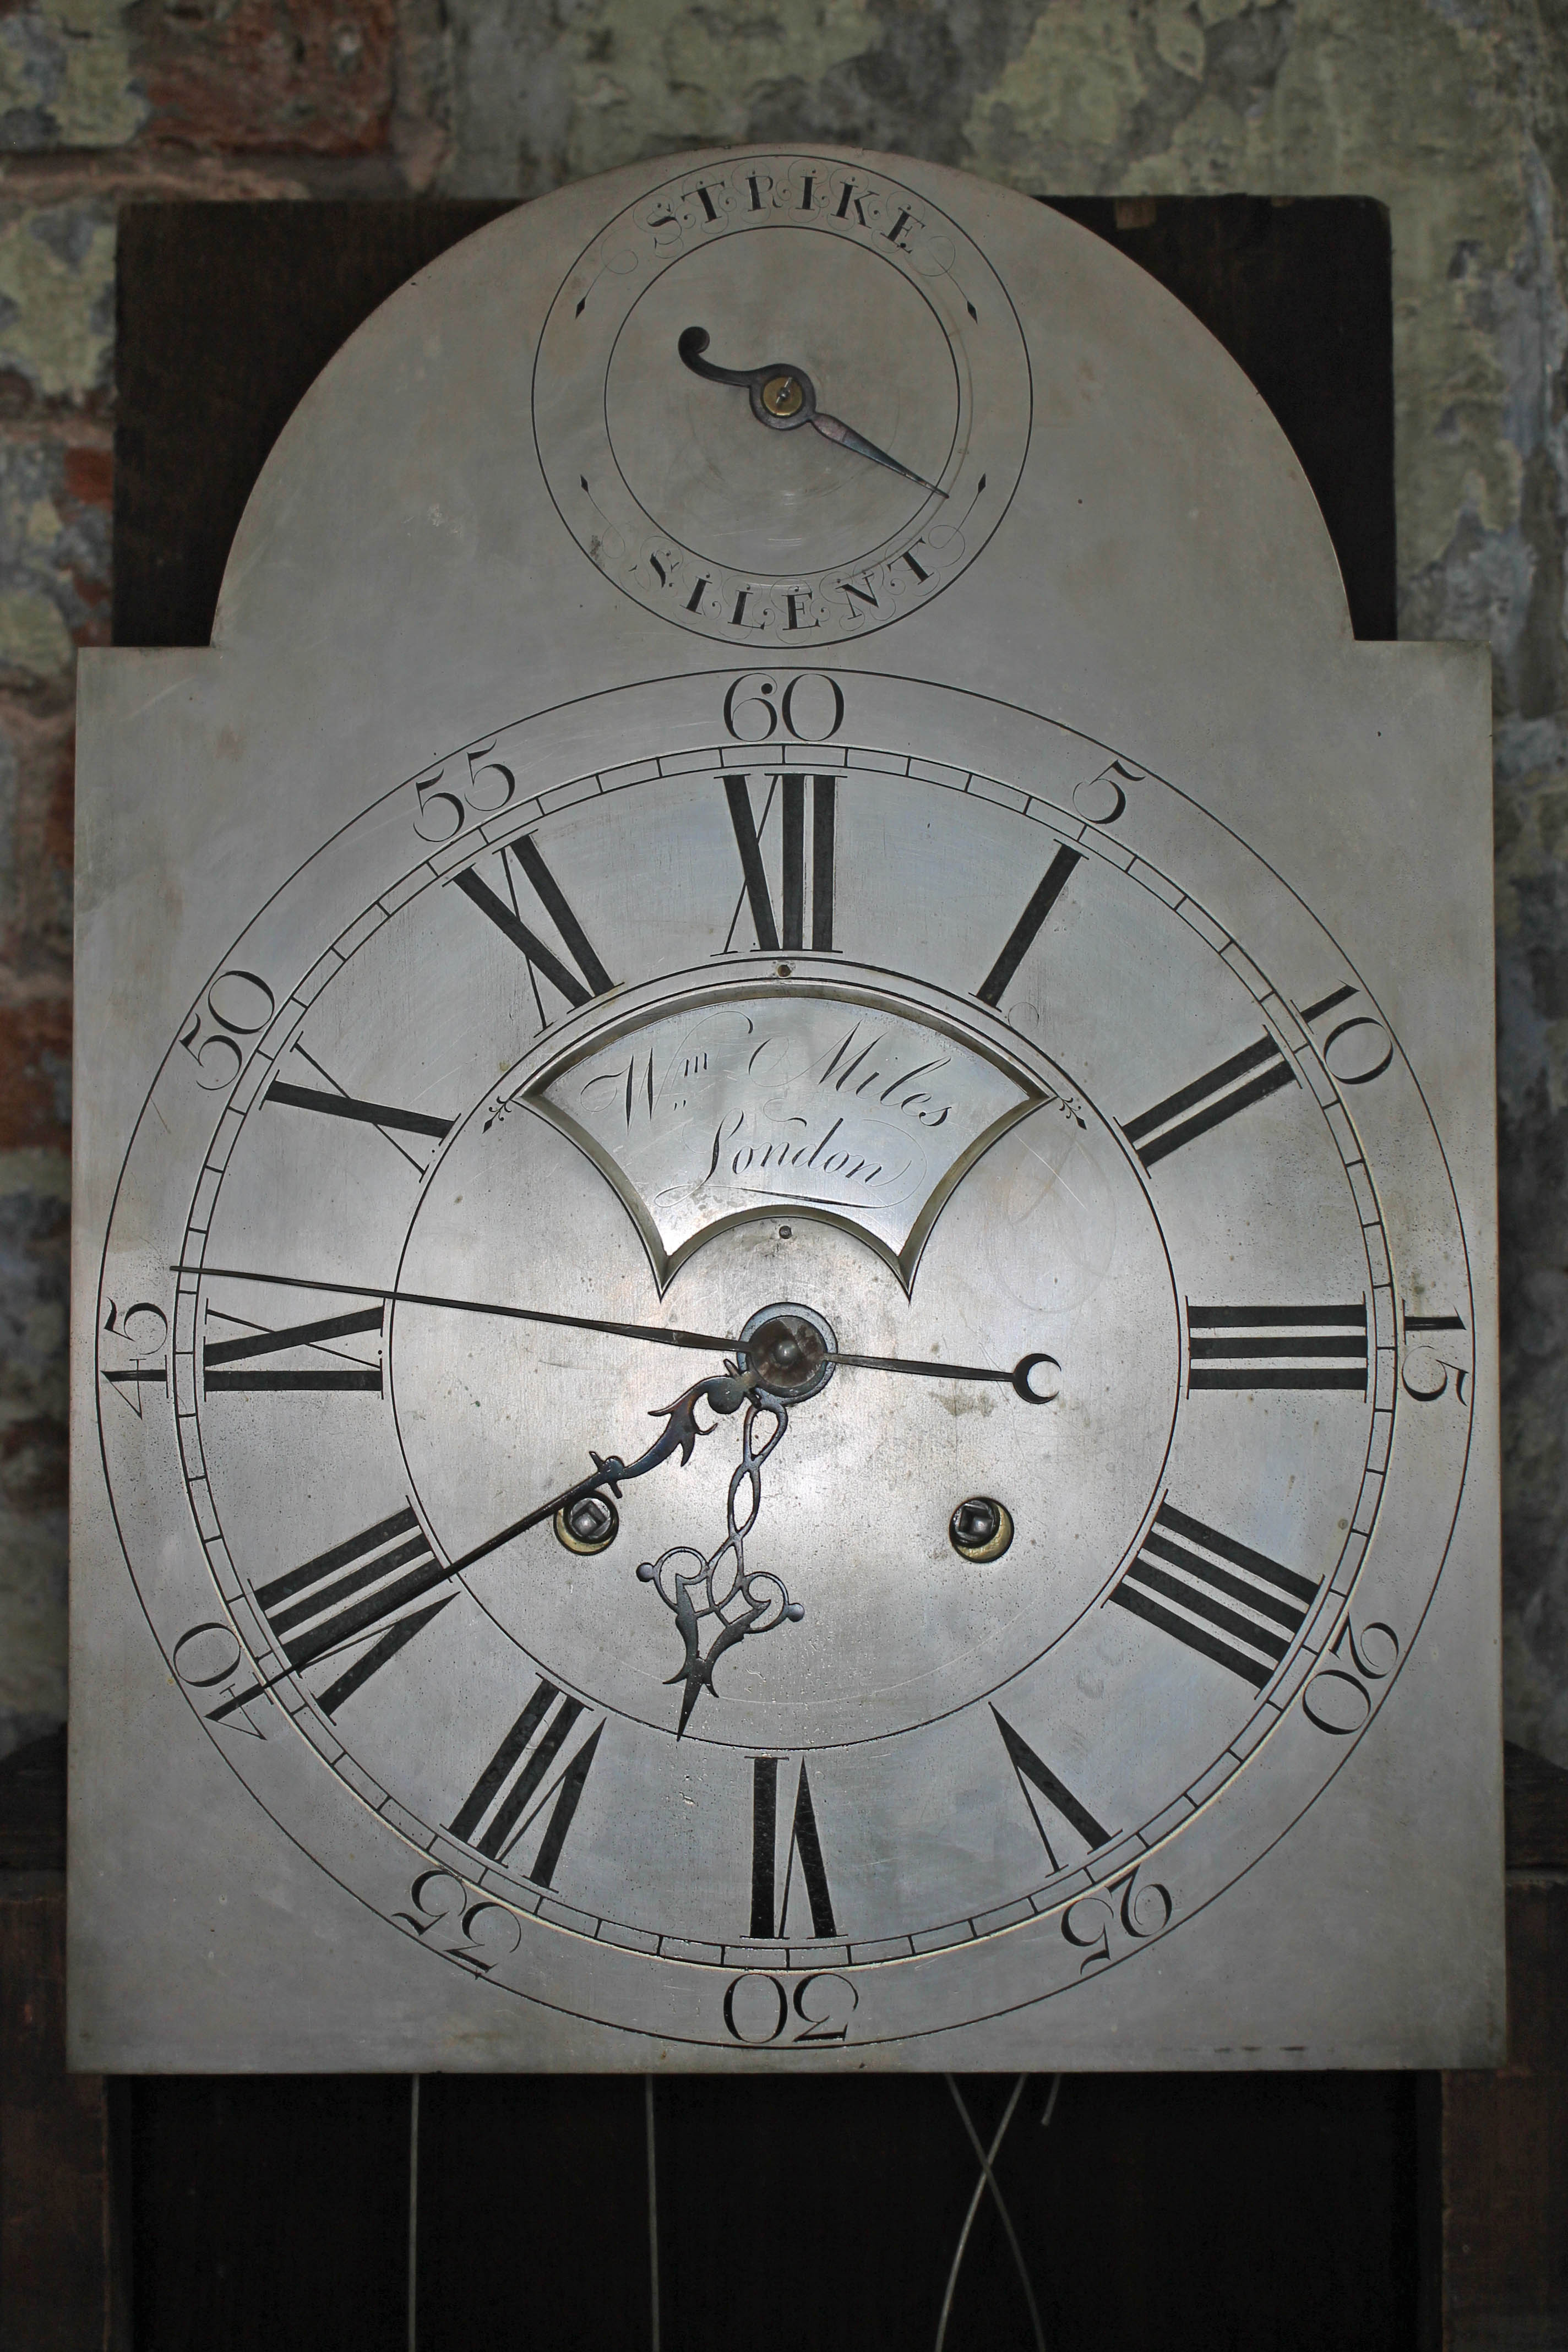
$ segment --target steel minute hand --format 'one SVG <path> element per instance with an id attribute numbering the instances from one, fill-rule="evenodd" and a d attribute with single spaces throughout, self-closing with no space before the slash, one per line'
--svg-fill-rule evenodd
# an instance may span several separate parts
<path id="1" fill-rule="evenodd" d="M 247 1269 L 176 1264 L 171 1272 L 335 1296 L 359 1297 L 606 1334 L 725 1357 L 735 1355 L 742 1344 L 733 1336 L 522 1307 L 515 1305 L 396 1288 L 289 1276 Z M 823 1358 L 847 1368 L 934 1379 L 1010 1384 L 1025 1402 L 1038 1403 L 1052 1401 L 1033 1391 L 1029 1377 L 1037 1367 L 1056 1360 L 1041 1353 L 1027 1354 L 1012 1369 L 970 1366 L 910 1358 L 866 1355 L 837 1351 Z"/>

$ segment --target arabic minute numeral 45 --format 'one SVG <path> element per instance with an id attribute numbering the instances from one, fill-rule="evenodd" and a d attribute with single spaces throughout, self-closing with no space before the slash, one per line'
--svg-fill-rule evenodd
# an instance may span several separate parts
<path id="1" fill-rule="evenodd" d="M 167 1353 L 168 1318 L 163 1310 L 150 1301 L 137 1301 L 122 1311 L 116 1301 L 110 1299 L 101 1330 L 107 1345 L 100 1351 L 105 1355 L 119 1350 L 121 1361 L 102 1364 L 102 1378 L 138 1418 L 142 1417 L 142 1388 L 151 1386 L 167 1392 Z"/>

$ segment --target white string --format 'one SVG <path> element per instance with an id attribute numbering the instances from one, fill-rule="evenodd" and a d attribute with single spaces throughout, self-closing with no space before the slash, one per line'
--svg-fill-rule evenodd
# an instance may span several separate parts
<path id="1" fill-rule="evenodd" d="M 407 2352 L 417 2352 L 417 2260 L 418 2167 L 420 2110 L 420 2077 L 416 2074 L 411 2079 L 408 2183 L 407 2273 Z"/>
<path id="2" fill-rule="evenodd" d="M 949 2074 L 944 2078 L 981 2168 L 951 2263 L 935 2341 L 935 2352 L 942 2352 L 962 2263 L 982 2199 L 989 2188 L 1010 2247 L 1026 2300 L 1037 2352 L 1046 2352 L 1045 2337 L 1027 2267 L 994 2173 L 994 2162 L 1029 2078 L 1018 2076 L 987 2152 L 974 2126 L 954 2077 Z M 1042 2127 L 1048 2124 L 1062 2080 L 1057 2075 L 1042 2119 Z"/>
<path id="3" fill-rule="evenodd" d="M 653 2078 L 645 2075 L 645 2108 L 651 2311 L 651 2352 L 660 2352 L 660 2298 L 654 2094 Z"/>

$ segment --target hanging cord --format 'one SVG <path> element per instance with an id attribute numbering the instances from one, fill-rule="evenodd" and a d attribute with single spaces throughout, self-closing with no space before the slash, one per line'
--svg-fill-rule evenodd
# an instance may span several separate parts
<path id="1" fill-rule="evenodd" d="M 654 2093 L 653 2077 L 649 2075 L 644 2077 L 650 2281 L 650 2332 L 651 2352 L 660 2352 L 660 2296 Z"/>
<path id="2" fill-rule="evenodd" d="M 1018 2076 L 987 2151 L 970 2116 L 955 2078 L 950 2074 L 944 2079 L 981 2168 L 951 2263 L 935 2341 L 935 2352 L 942 2352 L 963 2261 L 982 2200 L 989 2188 L 1008 2242 L 1028 2307 L 1037 2352 L 1046 2352 L 1046 2341 L 1028 2270 L 993 2168 L 1029 2078 Z M 1043 2129 L 1050 2123 L 1062 2077 L 1056 2075 L 1041 2121 Z"/>
<path id="3" fill-rule="evenodd" d="M 406 2352 L 417 2352 L 417 2277 L 418 2169 L 420 2112 L 420 2078 L 416 2074 L 411 2077 L 408 2179 Z"/>

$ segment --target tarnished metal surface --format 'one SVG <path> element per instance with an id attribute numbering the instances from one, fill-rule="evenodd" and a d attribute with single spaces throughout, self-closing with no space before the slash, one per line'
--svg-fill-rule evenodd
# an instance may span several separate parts
<path id="1" fill-rule="evenodd" d="M 94 657 L 84 682 L 76 1292 L 74 2029 L 79 2061 L 101 2066 L 1452 2063 L 1492 2055 L 1501 2027 L 1489 820 L 1484 671 L 1464 648 L 1355 648 L 1317 512 L 1261 404 L 1182 312 L 1067 224 L 942 171 L 795 152 L 621 174 L 496 225 L 395 299 L 342 354 L 286 433 L 238 536 L 214 654 Z M 849 438 L 792 430 L 679 355 L 692 325 L 734 369 L 793 369 Z"/>

